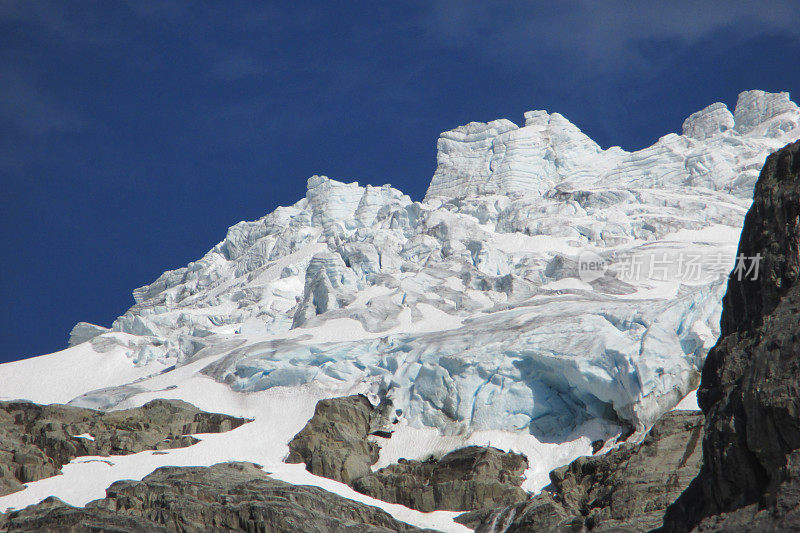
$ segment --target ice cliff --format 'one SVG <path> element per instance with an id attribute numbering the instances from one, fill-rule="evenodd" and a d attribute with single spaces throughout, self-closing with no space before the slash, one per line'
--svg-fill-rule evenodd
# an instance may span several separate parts
<path id="1" fill-rule="evenodd" d="M 669 133 L 644 150 L 603 149 L 559 113 L 525 112 L 523 127 L 506 120 L 468 124 L 442 134 L 438 141 L 437 168 L 422 203 L 393 188 L 340 183 L 322 176 L 309 177 L 306 198 L 254 221 L 237 223 L 205 256 L 134 291 L 136 304 L 106 329 L 81 322 L 73 331 L 71 343 L 90 342 L 98 352 L 122 343 L 136 365 L 186 365 L 211 353 L 224 355 L 200 370 L 240 392 L 319 381 L 368 383 L 373 395 L 391 399 L 397 414 L 417 426 L 433 426 L 450 435 L 476 429 L 509 429 L 551 439 L 589 419 L 602 418 L 646 427 L 696 385 L 704 357 L 717 338 L 724 280 L 734 263 L 736 244 L 758 173 L 769 153 L 800 137 L 800 110 L 785 93 L 746 92 L 741 94 L 732 114 L 723 103 L 713 104 L 685 119 L 681 134 Z M 603 267 L 586 275 L 587 257 Z"/>

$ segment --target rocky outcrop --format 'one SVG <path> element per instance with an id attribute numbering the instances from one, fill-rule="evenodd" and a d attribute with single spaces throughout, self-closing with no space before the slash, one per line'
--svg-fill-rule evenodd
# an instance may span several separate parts
<path id="1" fill-rule="evenodd" d="M 700 475 L 669 511 L 665 520 L 665 531 L 711 530 L 742 531 L 800 531 L 800 291 L 800 142 L 796 142 L 771 155 L 766 161 L 755 189 L 753 204 L 746 217 L 739 245 L 739 255 L 748 258 L 761 257 L 757 275 L 740 275 L 735 269 L 729 278 L 721 322 L 722 336 L 709 354 L 703 372 L 697 398 L 706 418 L 706 432 L 703 444 L 704 463 Z"/>
<path id="2" fill-rule="evenodd" d="M 439 460 L 419 461 L 402 460 L 398 463 L 357 479 L 352 486 L 355 490 L 381 500 L 399 504 L 425 512 L 439 510 L 464 511 L 492 506 L 513 504 L 527 499 L 527 493 L 520 487 L 524 479 L 523 474 L 528 467 L 528 462 L 524 455 L 504 452 L 492 447 L 471 446 L 448 453 Z"/>
<path id="3" fill-rule="evenodd" d="M 138 408 L 108 412 L 103 412 L 63 405 L 40 405 L 23 401 L 0 402 L 0 496 L 24 489 L 22 484 L 59 474 L 62 466 L 77 457 L 91 455 L 125 455 L 143 451 L 184 447 L 199 442 L 190 434 L 224 432 L 244 424 L 248 420 L 221 414 L 207 413 L 183 401 L 158 399 Z"/>
<path id="4" fill-rule="evenodd" d="M 313 474 L 344 482 L 363 494 L 425 512 L 440 510 L 463 511 L 522 501 L 528 496 L 520 487 L 528 463 L 524 456 L 491 448 L 473 446 L 454 451 L 437 460 L 413 461 L 402 459 L 397 463 L 373 473 L 371 467 L 379 458 L 380 447 L 376 438 L 391 438 L 391 402 L 385 401 L 374 407 L 363 394 L 318 401 L 315 414 L 289 444 L 290 452 L 285 462 L 306 464 L 306 469 Z"/>
<path id="5" fill-rule="evenodd" d="M 311 486 L 297 486 L 273 479 L 252 463 L 223 463 L 208 467 L 166 467 L 158 469 L 140 481 L 118 481 L 106 490 L 106 498 L 89 503 L 85 508 L 72 507 L 54 498 L 33 506 L 0 517 L 0 529 L 11 532 L 69 532 L 112 531 L 120 533 L 178 531 L 182 533 L 236 531 L 282 533 L 308 532 L 313 533 L 382 533 L 423 531 L 415 527 L 398 521 L 382 510 L 353 501 Z"/>
<path id="6" fill-rule="evenodd" d="M 112 513 L 101 509 L 79 508 L 68 505 L 56 497 L 50 497 L 37 504 L 29 507 L 21 511 L 9 513 L 5 515 L 0 514 L 0 530 L 10 532 L 10 531 L 37 533 L 53 532 L 66 533 L 112 532 L 117 533 L 166 533 L 168 529 L 143 518 Z"/>
<path id="7" fill-rule="evenodd" d="M 551 531 L 566 532 L 590 530 L 603 531 L 646 531 L 661 525 L 664 510 L 689 484 L 699 470 L 702 455 L 700 446 L 703 430 L 703 417 L 698 411 L 675 411 L 667 414 L 655 424 L 643 441 L 637 445 L 626 443 L 604 455 L 583 457 L 550 473 L 554 491 L 542 493 L 524 502 L 495 509 L 477 511 L 461 515 L 457 520 L 476 529 L 476 533 L 500 531 L 507 533 L 519 533 L 531 531 Z"/>
<path id="8" fill-rule="evenodd" d="M 307 424 L 289 443 L 290 453 L 285 462 L 292 463 L 305 463 L 308 471 L 314 474 L 350 484 L 355 480 L 371 472 L 370 466 L 378 461 L 380 446 L 367 438 L 376 427 L 383 425 L 379 421 L 383 416 L 384 408 L 376 409 L 364 395 L 355 395 L 345 397 L 321 400 L 317 403 L 314 415 Z"/>

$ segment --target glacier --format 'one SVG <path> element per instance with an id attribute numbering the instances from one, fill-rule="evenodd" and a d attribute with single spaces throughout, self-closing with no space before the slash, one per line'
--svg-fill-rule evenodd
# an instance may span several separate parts
<path id="1" fill-rule="evenodd" d="M 443 435 L 461 435 L 488 429 L 529 433 L 541 441 L 559 441 L 587 421 L 602 420 L 643 430 L 696 387 L 705 355 L 717 338 L 723 282 L 734 264 L 737 240 L 758 174 L 767 154 L 800 137 L 800 110 L 787 93 L 741 92 L 733 112 L 718 102 L 686 118 L 680 134 L 668 133 L 647 149 L 602 148 L 559 113 L 527 111 L 522 127 L 506 119 L 464 125 L 442 134 L 437 142 L 437 167 L 423 201 L 415 201 L 392 186 L 362 186 L 315 175 L 308 179 L 306 196 L 255 221 L 238 223 L 203 257 L 132 292 L 136 303 L 108 328 L 80 322 L 72 332 L 69 344 L 87 346 L 99 353 L 121 350 L 142 376 L 194 365 L 196 372 L 242 393 L 312 384 L 363 385 L 372 398 L 391 400 L 397 416 L 411 427 L 436 429 Z M 86 392 L 73 399 L 73 404 L 109 408 L 142 391 L 133 383 Z M 588 253 L 603 265 L 602 272 L 588 278 L 581 269 Z"/>

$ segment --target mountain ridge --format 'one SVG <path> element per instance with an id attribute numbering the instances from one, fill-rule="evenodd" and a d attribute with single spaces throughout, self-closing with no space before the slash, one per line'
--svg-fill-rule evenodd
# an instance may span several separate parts
<path id="1" fill-rule="evenodd" d="M 469 125 L 443 134 L 438 167 L 425 201 L 415 202 L 395 188 L 341 183 L 322 176 L 309 177 L 307 197 L 256 220 L 232 225 L 224 239 L 201 258 L 134 291 L 135 304 L 108 328 L 82 323 L 72 330 L 72 347 L 59 353 L 0 366 L 4 397 L 110 410 L 135 407 L 153 398 L 179 398 L 205 409 L 255 420 L 188 453 L 205 453 L 200 464 L 229 459 L 228 448 L 242 451 L 239 460 L 255 462 L 290 479 L 325 483 L 282 462 L 288 443 L 310 417 L 317 400 L 363 393 L 374 405 L 390 400 L 396 422 L 374 468 L 385 468 L 399 459 L 420 460 L 472 444 L 522 453 L 530 459 L 522 489 L 535 493 L 549 483 L 548 472 L 592 451 L 595 441 L 612 446 L 620 436 L 634 431 L 634 441 L 697 386 L 705 355 L 717 338 L 726 276 L 734 266 L 738 239 L 755 180 L 767 154 L 800 137 L 800 111 L 786 93 L 743 92 L 733 113 L 716 104 L 688 117 L 681 135 L 669 134 L 641 151 L 603 150 L 560 115 L 529 111 L 521 128 L 508 121 Z M 139 475 L 143 466 L 125 464 L 103 475 Z M 150 466 L 173 464 L 169 456 L 148 459 Z M 256 449 L 247 439 L 267 438 L 268 448 Z M 34 497 L 34 492 L 20 491 L 14 505 Z M 66 503 L 82 506 L 89 498 L 83 493 Z M 415 514 L 415 524 L 429 524 Z"/>
<path id="2" fill-rule="evenodd" d="M 115 321 L 110 330 L 135 335 L 129 357 L 140 366 L 157 359 L 166 365 L 190 359 L 220 338 L 229 343 L 234 336 L 272 338 L 268 353 L 306 349 L 294 337 L 337 320 L 371 343 L 419 326 L 443 332 L 468 320 L 482 322 L 531 302 L 567 295 L 577 301 L 588 298 L 599 308 L 594 314 L 623 335 L 623 344 L 643 320 L 647 335 L 634 335 L 640 344 L 655 335 L 653 318 L 625 317 L 628 311 L 606 309 L 628 294 L 634 299 L 669 292 L 693 309 L 715 300 L 697 293 L 720 296 L 721 284 L 708 278 L 704 287 L 675 282 L 658 288 L 657 280 L 629 282 L 608 275 L 586 286 L 574 272 L 575 255 L 587 249 L 612 265 L 628 252 L 655 261 L 644 249 L 662 244 L 663 254 L 685 254 L 687 244 L 669 245 L 672 235 L 712 228 L 728 232 L 716 243 L 694 242 L 708 256 L 723 253 L 730 262 L 734 234 L 743 216 L 760 157 L 787 136 L 799 135 L 800 112 L 787 93 L 742 92 L 733 114 L 723 104 L 714 104 L 686 118 L 682 135 L 668 134 L 651 147 L 631 154 L 615 147 L 604 151 L 558 113 L 527 112 L 523 128 L 506 120 L 470 124 L 442 134 L 439 143 L 439 164 L 424 202 L 414 202 L 395 188 L 340 183 L 319 175 L 308 178 L 308 195 L 293 206 L 281 207 L 256 222 L 239 222 L 205 257 L 134 291 L 136 305 Z M 700 329 L 690 335 L 672 332 L 658 342 L 680 342 L 684 363 L 657 366 L 683 369 L 662 388 L 640 383 L 642 373 L 626 355 L 614 365 L 634 366 L 622 375 L 597 360 L 615 353 L 633 355 L 632 348 L 585 346 L 599 356 L 588 363 L 598 371 L 568 370 L 551 356 L 536 360 L 536 373 L 581 373 L 565 382 L 554 376 L 546 379 L 546 387 L 579 389 L 575 405 L 529 412 L 516 425 L 560 410 L 562 419 L 590 419 L 612 409 L 614 418 L 645 427 L 678 398 L 670 389 L 686 394 L 704 352 L 713 342 L 717 309 L 707 308 L 691 321 Z M 239 391 L 305 381 L 320 373 L 319 365 L 276 367 L 260 356 L 248 356 L 241 347 L 226 369 L 218 366 L 208 374 L 232 383 Z M 434 398 L 440 391 L 422 392 L 423 404 L 397 397 L 419 424 L 460 432 L 449 421 L 485 428 L 456 404 L 450 409 Z M 360 348 L 353 345 L 334 348 L 350 355 L 329 354 L 322 374 L 333 379 L 353 379 L 371 363 L 347 364 Z M 80 324 L 73 330 L 73 343 L 106 338 L 113 345 L 115 336 L 96 326 Z M 600 390 L 630 372 L 637 376 L 612 394 Z M 556 342 L 544 350 L 570 354 L 576 349 Z M 578 326 L 586 317 L 576 316 L 576 327 L 602 331 L 603 323 Z M 455 187 L 463 196 L 441 197 L 441 192 Z M 375 384 L 375 394 L 383 394 L 392 384 Z M 591 383 L 598 372 L 611 374 L 601 383 Z M 537 431 L 561 425 L 556 417 Z M 433 372 L 451 373 L 435 361 Z M 391 376 L 397 373 L 390 368 L 372 373 Z M 396 349 L 390 346 L 371 347 L 379 353 Z M 509 371 L 520 380 L 520 369 Z"/>

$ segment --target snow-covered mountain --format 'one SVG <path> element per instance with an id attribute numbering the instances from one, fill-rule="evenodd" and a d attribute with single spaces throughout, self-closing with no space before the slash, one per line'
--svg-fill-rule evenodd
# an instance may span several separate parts
<path id="1" fill-rule="evenodd" d="M 669 133 L 650 147 L 632 153 L 615 146 L 604 150 L 559 113 L 526 112 L 523 127 L 505 119 L 471 124 L 443 133 L 438 142 L 437 169 L 422 203 L 387 185 L 362 187 L 319 176 L 309 177 L 306 198 L 254 221 L 237 223 L 205 256 L 134 291 L 135 304 L 108 328 L 78 323 L 65 352 L 0 366 L 1 396 L 109 409 L 138 405 L 153 397 L 182 397 L 204 408 L 259 418 L 255 400 L 281 397 L 286 415 L 310 417 L 308 400 L 357 390 L 392 403 L 402 431 L 383 449 L 380 464 L 477 439 L 510 449 L 551 444 L 559 450 L 536 462 L 527 489 L 543 487 L 549 469 L 584 453 L 592 439 L 609 437 L 623 424 L 643 430 L 695 388 L 706 352 L 717 338 L 724 279 L 734 265 L 736 245 L 755 181 L 767 154 L 800 137 L 800 108 L 785 94 L 750 90 L 741 94 L 732 114 L 723 103 L 713 104 L 685 119 L 682 134 Z M 271 440 L 283 451 L 286 443 L 277 437 Z M 293 396 L 302 407 L 290 409 Z"/>

